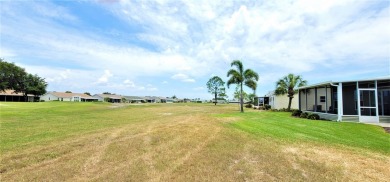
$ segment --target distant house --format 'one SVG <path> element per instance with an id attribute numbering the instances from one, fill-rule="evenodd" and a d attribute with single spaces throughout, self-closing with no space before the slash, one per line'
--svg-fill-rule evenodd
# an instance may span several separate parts
<path id="1" fill-rule="evenodd" d="M 122 101 L 122 96 L 118 95 L 110 94 L 96 94 L 92 96 L 97 99 L 98 99 L 98 101 L 106 102 L 117 103 L 121 103 Z"/>
<path id="2" fill-rule="evenodd" d="M 9 102 L 33 102 L 34 100 L 34 95 L 28 94 L 26 98 L 23 94 L 24 93 L 15 93 L 15 91 L 13 90 L 7 90 L 3 91 L 0 91 L 0 101 Z"/>
<path id="3" fill-rule="evenodd" d="M 89 102 L 98 101 L 98 99 L 82 93 L 75 93 L 57 92 L 48 92 L 40 97 L 40 100 L 49 101 L 63 101 L 82 102 Z"/>
<path id="4" fill-rule="evenodd" d="M 268 97 L 268 103 L 271 107 L 273 109 L 278 109 L 287 108 L 288 106 L 289 100 L 289 96 L 288 98 L 287 94 L 281 95 L 276 95 L 273 91 L 266 94 L 266 97 Z M 291 109 L 297 109 L 299 108 L 298 101 L 298 96 L 296 93 L 293 98 L 291 102 Z"/>
<path id="5" fill-rule="evenodd" d="M 147 103 L 161 103 L 161 98 L 160 97 L 152 96 L 145 96 L 144 98 Z"/>
<path id="6" fill-rule="evenodd" d="M 128 103 L 144 103 L 146 102 L 144 98 L 143 97 L 135 96 L 123 96 L 123 98 L 125 98 Z"/>
<path id="7" fill-rule="evenodd" d="M 174 99 L 167 97 L 165 98 L 161 98 L 161 103 L 174 103 Z"/>
<path id="8" fill-rule="evenodd" d="M 217 98 L 217 101 L 214 100 L 216 99 L 212 99 L 212 103 L 215 103 L 216 102 L 220 104 L 224 104 L 231 103 L 226 100 L 227 99 L 221 98 Z"/>
<path id="9" fill-rule="evenodd" d="M 331 81 L 305 86 L 299 88 L 299 109 L 305 112 L 318 114 L 322 118 L 331 120 L 344 121 L 386 123 L 390 123 L 390 76 L 360 80 L 342 81 Z"/>

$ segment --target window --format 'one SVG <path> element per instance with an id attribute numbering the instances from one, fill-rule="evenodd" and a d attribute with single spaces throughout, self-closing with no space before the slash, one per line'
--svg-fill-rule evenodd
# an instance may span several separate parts
<path id="1" fill-rule="evenodd" d="M 325 96 L 320 96 L 320 102 L 325 102 L 326 98 Z"/>

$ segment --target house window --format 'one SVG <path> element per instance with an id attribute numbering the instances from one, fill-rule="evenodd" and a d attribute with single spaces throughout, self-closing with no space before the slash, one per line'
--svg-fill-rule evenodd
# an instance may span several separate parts
<path id="1" fill-rule="evenodd" d="M 325 102 L 326 99 L 325 96 L 320 96 L 320 102 Z"/>

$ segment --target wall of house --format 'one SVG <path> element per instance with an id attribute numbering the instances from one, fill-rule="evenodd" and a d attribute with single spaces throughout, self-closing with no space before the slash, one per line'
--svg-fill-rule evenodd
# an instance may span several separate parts
<path id="1" fill-rule="evenodd" d="M 283 95 L 267 95 L 268 98 L 269 96 L 269 105 L 270 105 L 272 109 L 279 109 L 286 108 L 288 107 L 289 97 L 288 99 L 287 94 Z M 297 109 L 299 108 L 298 101 L 298 95 L 297 93 L 291 101 L 291 109 Z"/>
<path id="2" fill-rule="evenodd" d="M 97 95 L 92 96 L 97 99 L 99 100 L 97 101 L 104 101 L 104 98 L 101 97 Z"/>
<path id="3" fill-rule="evenodd" d="M 321 111 L 324 111 L 329 110 L 330 106 L 332 105 L 331 100 L 331 89 L 330 87 L 326 89 L 324 88 L 317 88 L 317 105 L 320 105 L 321 109 Z M 321 96 L 324 96 L 326 102 L 321 102 Z"/>
<path id="4" fill-rule="evenodd" d="M 332 91 L 331 87 L 319 87 L 321 88 L 317 88 L 317 97 L 315 94 L 316 90 L 313 88 L 305 90 L 308 92 L 304 92 L 302 89 L 300 93 L 301 110 L 306 110 L 313 111 L 317 101 L 317 111 L 320 112 L 324 112 L 329 109 L 332 105 Z M 325 97 L 325 102 L 321 102 L 321 96 Z M 307 97 L 307 101 L 306 103 L 306 99 Z M 297 103 L 298 105 L 298 101 L 296 101 Z"/>
<path id="5" fill-rule="evenodd" d="M 274 95 L 270 97 L 270 104 L 272 109 L 278 109 L 287 108 L 288 106 L 289 100 L 289 96 L 288 98 L 286 94 L 284 95 L 280 95 L 278 96 Z M 291 109 L 297 109 L 299 108 L 298 101 L 298 95 L 296 94 L 292 100 L 291 105 Z"/>
<path id="6" fill-rule="evenodd" d="M 42 95 L 40 98 L 40 100 L 49 101 L 54 101 L 58 100 L 58 97 L 55 96 L 49 93 L 48 94 Z"/>

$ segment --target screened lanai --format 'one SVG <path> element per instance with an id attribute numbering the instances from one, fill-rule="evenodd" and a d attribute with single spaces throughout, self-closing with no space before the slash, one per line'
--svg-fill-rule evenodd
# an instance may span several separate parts
<path id="1" fill-rule="evenodd" d="M 317 113 L 322 118 L 331 120 L 344 121 L 367 122 L 377 122 L 390 123 L 390 76 L 380 78 L 351 81 L 332 82 L 332 81 L 301 87 L 299 89 L 299 109 L 305 112 Z"/>

